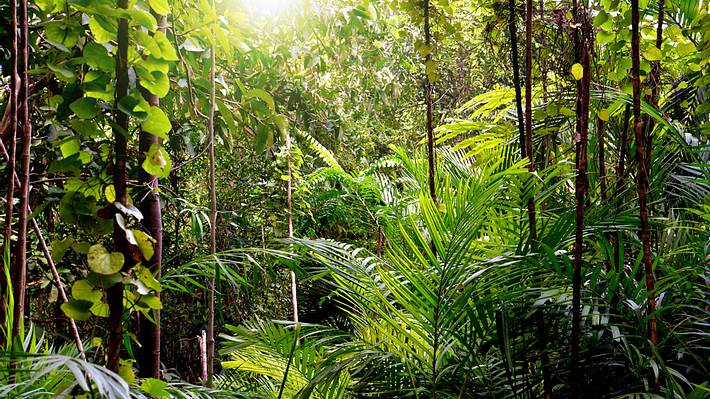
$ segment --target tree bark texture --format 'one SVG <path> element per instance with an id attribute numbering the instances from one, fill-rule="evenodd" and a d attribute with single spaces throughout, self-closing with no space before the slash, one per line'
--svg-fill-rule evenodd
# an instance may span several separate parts
<path id="1" fill-rule="evenodd" d="M 17 60 L 18 56 L 17 41 L 17 4 L 16 0 L 10 0 L 9 11 L 11 14 L 11 28 L 10 68 L 11 76 L 9 84 L 10 91 L 6 107 L 5 114 L 8 122 L 7 133 L 9 148 L 8 147 L 9 155 L 7 160 L 8 166 L 6 204 L 5 211 L 5 223 L 3 232 L 2 255 L 6 249 L 12 254 L 11 244 L 16 171 L 15 166 L 16 160 L 18 108 L 17 104 L 18 98 L 17 85 L 18 69 Z M 7 283 L 4 267 L 9 267 L 11 271 L 12 260 L 9 265 L 2 264 L 4 270 L 0 274 L 0 319 L 1 325 L 5 325 L 5 317 L 7 313 L 8 300 Z M 4 129 L 1 133 L 5 133 Z"/>
<path id="2" fill-rule="evenodd" d="M 638 0 L 631 0 L 632 30 L 631 56 L 632 62 L 633 109 L 634 133 L 636 142 L 637 188 L 639 200 L 640 218 L 641 225 L 640 236 L 642 247 L 642 263 L 645 271 L 647 296 L 648 332 L 650 341 L 654 346 L 658 341 L 656 319 L 654 313 L 656 309 L 656 302 L 654 290 L 655 286 L 655 277 L 653 269 L 650 241 L 650 232 L 647 199 L 649 187 L 649 179 L 648 164 L 646 158 L 646 141 L 642 130 L 643 122 L 641 115 L 640 59 L 639 7 Z"/>
<path id="3" fill-rule="evenodd" d="M 590 29 L 586 7 L 580 8 L 575 0 L 573 7 L 576 23 L 583 32 L 576 32 L 577 48 L 580 56 L 579 60 L 583 70 L 583 76 L 577 83 L 577 116 L 575 136 L 576 150 L 576 162 L 577 172 L 575 185 L 576 203 L 576 221 L 572 288 L 573 292 L 572 305 L 571 369 L 570 379 L 571 393 L 571 398 L 578 398 L 582 392 L 581 387 L 582 382 L 580 366 L 581 316 L 581 276 L 583 261 L 584 208 L 587 189 L 588 169 L 587 159 L 590 87 Z"/>
<path id="4" fill-rule="evenodd" d="M 434 147 L 433 116 L 433 89 L 428 72 L 428 67 L 432 61 L 432 56 L 430 22 L 430 4 L 429 0 L 424 0 L 424 25 L 425 43 L 427 47 L 427 54 L 425 58 L 425 68 L 424 85 L 425 91 L 426 113 L 427 144 L 428 158 L 428 183 L 430 195 L 434 202 L 437 202 L 435 176 L 435 158 Z"/>
<path id="5" fill-rule="evenodd" d="M 29 55 L 28 2 L 22 1 L 19 8 L 20 24 L 20 32 L 18 66 L 19 81 L 18 116 L 19 126 L 22 136 L 22 153 L 20 167 L 20 200 L 18 212 L 18 220 L 16 254 L 13 264 L 14 272 L 12 276 L 12 283 L 14 300 L 13 323 L 12 337 L 18 337 L 24 324 L 27 263 L 28 208 L 29 204 L 30 180 L 30 162 L 32 138 L 32 127 L 30 122 L 29 91 L 28 77 Z"/>
<path id="6" fill-rule="evenodd" d="M 159 182 L 157 176 L 148 174 L 143 168 L 139 168 L 139 180 L 142 186 L 146 188 L 147 192 L 141 204 L 141 211 L 144 217 L 143 225 L 155 241 L 153 257 L 145 262 L 145 266 L 149 269 L 156 279 L 160 279 L 162 263 L 163 231 L 162 214 L 159 190 Z M 161 346 L 161 311 L 157 308 L 154 312 L 154 322 L 139 313 L 139 337 L 141 344 L 138 354 L 139 373 L 141 377 L 160 378 Z M 160 139 L 154 135 L 141 130 L 139 140 L 140 155 L 144 158 L 151 145 L 160 145 Z M 166 33 L 167 21 L 166 16 L 157 16 L 159 32 Z M 160 106 L 159 96 L 148 93 L 145 98 L 151 106 Z M 161 293 L 155 293 L 159 298 Z"/>
<path id="7" fill-rule="evenodd" d="M 127 184 L 126 167 L 127 157 L 128 115 L 117 109 L 118 101 L 128 94 L 128 43 L 129 39 L 128 22 L 127 18 L 120 18 L 118 22 L 117 37 L 115 101 L 114 124 L 113 130 L 115 163 L 114 165 L 113 182 L 117 201 L 127 205 Z M 119 370 L 123 338 L 123 283 L 118 283 L 107 289 L 107 300 L 109 308 L 109 316 L 108 323 L 109 335 L 107 347 L 107 368 L 115 373 Z M 127 249 L 128 243 L 123 228 L 114 220 L 113 238 L 115 251 L 123 253 L 126 263 L 122 266 L 125 271 L 129 257 Z M 128 0 L 119 0 L 117 4 L 120 9 L 128 9 Z"/>

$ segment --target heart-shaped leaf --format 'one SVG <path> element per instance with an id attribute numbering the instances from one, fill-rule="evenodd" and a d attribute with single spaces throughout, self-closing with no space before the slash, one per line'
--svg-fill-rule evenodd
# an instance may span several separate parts
<path id="1" fill-rule="evenodd" d="M 110 252 L 100 244 L 90 246 L 88 254 L 88 264 L 90 269 L 95 272 L 100 274 L 107 275 L 118 273 L 121 269 L 124 263 L 124 258 L 123 254 L 116 252 Z"/>

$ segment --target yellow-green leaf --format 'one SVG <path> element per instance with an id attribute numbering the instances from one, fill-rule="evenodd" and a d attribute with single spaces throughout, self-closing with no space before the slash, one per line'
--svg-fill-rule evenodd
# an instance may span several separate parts
<path id="1" fill-rule="evenodd" d="M 662 53 L 660 49 L 659 49 L 655 46 L 650 46 L 645 49 L 643 56 L 646 60 L 651 61 L 660 61 L 662 58 Z"/>
<path id="2" fill-rule="evenodd" d="M 109 252 L 102 244 L 97 244 L 90 247 L 87 255 L 89 268 L 93 271 L 99 274 L 108 275 L 114 274 L 120 271 L 124 263 L 124 258 L 123 254 L 116 252 Z"/>
<path id="3" fill-rule="evenodd" d="M 575 79 L 575 80 L 579 80 L 582 79 L 583 75 L 583 68 L 581 64 L 577 63 L 575 63 L 571 68 L 571 72 Z"/>
<path id="4" fill-rule="evenodd" d="M 153 245 L 156 241 L 152 237 L 140 230 L 134 229 L 132 231 L 136 241 L 137 245 L 143 256 L 146 260 L 150 260 L 154 254 L 154 249 Z"/>
<path id="5" fill-rule="evenodd" d="M 598 111 L 598 116 L 600 120 L 605 121 L 605 122 L 608 121 L 610 116 L 608 111 L 605 109 Z"/>

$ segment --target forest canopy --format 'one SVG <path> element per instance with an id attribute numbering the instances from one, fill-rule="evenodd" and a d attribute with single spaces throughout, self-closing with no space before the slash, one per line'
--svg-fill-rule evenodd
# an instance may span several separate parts
<path id="1" fill-rule="evenodd" d="M 2 268 L 0 275 L 0 397 L 15 398 L 576 398 L 710 398 L 710 20 L 705 0 L 0 0 L 0 212 Z"/>

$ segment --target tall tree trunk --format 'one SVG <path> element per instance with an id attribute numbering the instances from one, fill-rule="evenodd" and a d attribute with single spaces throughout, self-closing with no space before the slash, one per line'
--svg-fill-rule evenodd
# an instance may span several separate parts
<path id="1" fill-rule="evenodd" d="M 541 73 L 542 98 L 544 106 L 547 106 L 548 98 L 548 76 L 547 61 L 543 55 L 541 54 L 546 47 L 546 33 L 544 28 L 541 37 L 540 51 L 538 53 L 538 57 Z M 547 131 L 547 120 L 545 120 L 544 127 L 544 141 L 545 145 L 543 157 L 543 169 L 550 165 L 552 161 L 551 157 L 553 144 L 551 135 Z M 540 7 L 539 11 L 543 27 L 545 19 L 544 8 L 544 0 L 540 0 Z M 544 207 L 544 203 L 540 206 Z"/>
<path id="2" fill-rule="evenodd" d="M 517 39 L 516 14 L 516 4 L 515 0 L 509 0 L 509 24 L 508 22 L 511 45 L 511 59 L 513 71 L 513 82 L 515 93 L 516 110 L 519 136 L 519 144 L 522 158 L 527 156 L 526 152 L 524 118 L 522 106 L 522 99 L 520 83 L 519 68 L 518 46 Z"/>
<path id="3" fill-rule="evenodd" d="M 618 164 L 616 170 L 616 185 L 614 193 L 614 198 L 616 198 L 617 204 L 615 208 L 615 216 L 618 215 L 620 208 L 619 198 L 624 189 L 625 163 L 627 152 L 628 130 L 629 126 L 630 112 L 631 107 L 627 104 L 625 108 L 623 123 L 623 127 L 620 133 L 619 144 Z M 615 271 L 618 275 L 623 268 L 623 259 L 621 259 L 620 234 L 619 232 L 613 239 L 613 247 L 615 267 Z M 612 309 L 615 309 L 616 299 L 612 303 Z M 618 300 L 618 296 L 613 297 Z"/>
<path id="4" fill-rule="evenodd" d="M 603 203 L 607 202 L 606 201 L 607 193 L 606 171 L 605 148 L 605 121 L 598 117 L 597 118 L 597 128 L 598 160 L 598 166 L 599 170 L 598 173 L 600 184 L 600 197 Z"/>
<path id="5" fill-rule="evenodd" d="M 14 262 L 14 272 L 12 276 L 13 294 L 14 298 L 13 325 L 12 337 L 18 337 L 24 324 L 25 306 L 28 221 L 28 212 L 30 185 L 30 161 L 32 138 L 32 127 L 30 121 L 28 66 L 29 66 L 29 40 L 28 17 L 28 2 L 23 0 L 20 4 L 20 33 L 18 66 L 20 81 L 18 104 L 18 117 L 22 133 L 22 153 L 20 171 L 20 200 L 18 212 L 18 237 Z"/>
<path id="6" fill-rule="evenodd" d="M 424 0 L 424 25 L 425 43 L 427 47 L 427 54 L 425 58 L 425 70 L 424 83 L 425 91 L 426 113 L 427 144 L 428 156 L 428 182 L 430 195 L 434 202 L 437 202 L 435 179 L 435 161 L 434 144 L 433 121 L 433 88 L 429 76 L 428 70 L 432 60 L 432 56 L 430 24 L 430 0 Z"/>
<path id="7" fill-rule="evenodd" d="M 11 245 L 15 181 L 16 148 L 18 112 L 18 108 L 17 103 L 18 99 L 17 86 L 18 69 L 17 20 L 17 4 L 16 0 L 10 0 L 9 11 L 11 15 L 11 46 L 10 53 L 11 75 L 9 84 L 10 92 L 8 98 L 6 113 L 9 121 L 8 126 L 8 142 L 9 146 L 8 150 L 9 154 L 7 161 L 8 166 L 7 189 L 5 215 L 5 223 L 3 237 L 3 255 L 6 248 L 11 254 Z M 0 319 L 1 325 L 5 325 L 5 317 L 7 313 L 8 299 L 7 285 L 5 269 L 0 274 Z M 3 263 L 3 268 L 7 267 L 11 269 L 11 264 L 7 265 Z"/>
<path id="8" fill-rule="evenodd" d="M 526 49 L 525 72 L 525 146 L 528 159 L 528 169 L 532 174 L 535 170 L 535 164 L 533 146 L 532 111 L 532 63 L 533 55 L 532 36 L 533 0 L 526 0 Z M 534 195 L 531 191 L 527 206 L 530 230 L 530 241 L 531 245 L 537 240 L 536 219 L 536 207 Z"/>
<path id="9" fill-rule="evenodd" d="M 144 217 L 144 226 L 155 241 L 153 257 L 147 261 L 145 265 L 158 280 L 161 274 L 163 238 L 163 228 L 158 177 L 149 174 L 141 167 L 139 173 L 139 181 L 149 190 L 141 204 L 141 210 Z M 140 377 L 160 378 L 161 346 L 161 311 L 157 308 L 154 312 L 154 322 L 139 313 L 139 337 L 141 345 L 138 355 L 139 360 L 138 364 Z M 144 158 L 152 145 L 159 145 L 160 141 L 157 136 L 141 130 L 139 140 L 140 155 Z M 167 21 L 166 16 L 157 16 L 159 32 L 166 33 Z M 160 106 L 160 100 L 157 95 L 147 93 L 146 99 L 151 106 Z M 154 293 L 159 297 L 161 293 Z"/>
<path id="10" fill-rule="evenodd" d="M 649 188 L 648 164 L 646 158 L 646 142 L 642 128 L 643 122 L 641 118 L 641 92 L 639 71 L 640 67 L 640 60 L 639 7 L 638 0 L 631 0 L 632 26 L 632 40 L 631 47 L 632 69 L 633 100 L 634 130 L 636 142 L 637 185 L 639 201 L 641 229 L 640 236 L 643 251 L 642 260 L 646 277 L 647 301 L 647 312 L 650 316 L 648 322 L 649 338 L 653 345 L 658 343 L 656 319 L 653 314 L 656 309 L 656 302 L 654 294 L 655 278 L 652 266 L 652 257 L 650 243 L 650 236 L 649 219 L 647 203 L 647 196 Z"/>
<path id="11" fill-rule="evenodd" d="M 587 159 L 589 104 L 590 64 L 589 22 L 586 8 L 580 8 L 575 0 L 573 4 L 573 13 L 577 24 L 583 32 L 580 36 L 579 32 L 574 33 L 584 76 L 577 83 L 577 124 L 575 133 L 577 174 L 575 183 L 576 203 L 576 225 L 574 250 L 573 279 L 571 357 L 571 398 L 578 398 L 581 392 L 580 353 L 581 327 L 581 278 L 583 247 L 584 207 L 587 188 Z"/>
<path id="12" fill-rule="evenodd" d="M 288 236 L 290 240 L 294 237 L 293 228 L 292 188 L 292 183 L 293 175 L 292 171 L 291 148 L 290 134 L 287 131 L 285 139 L 286 140 L 287 162 L 287 171 L 288 175 L 287 188 L 287 192 Z M 293 319 L 295 323 L 299 323 L 298 311 L 297 288 L 297 282 L 295 273 L 292 269 L 290 272 L 292 309 Z"/>
<path id="13" fill-rule="evenodd" d="M 647 96 L 647 101 L 654 106 L 658 108 L 658 94 L 660 83 L 661 62 L 660 61 L 653 61 L 651 65 L 651 71 L 648 82 L 651 92 L 649 96 Z M 665 10 L 665 0 L 659 0 L 658 9 L 659 7 L 658 15 L 655 46 L 660 50 L 662 49 L 663 35 L 663 27 Z M 655 124 L 653 120 L 647 116 L 646 119 L 647 132 L 646 153 L 647 170 L 650 171 L 651 165 L 650 163 L 651 159 L 653 138 L 652 133 Z"/>
<path id="14" fill-rule="evenodd" d="M 113 129 L 115 162 L 114 166 L 113 181 L 116 196 L 116 200 L 125 205 L 127 204 L 127 180 L 126 171 L 127 153 L 128 115 L 118 109 L 118 101 L 128 94 L 128 43 L 129 39 L 128 22 L 127 18 L 120 18 L 118 23 L 117 38 L 117 51 L 116 74 L 114 125 Z M 109 334 L 107 349 L 107 368 L 115 372 L 119 370 L 123 338 L 123 283 L 118 283 L 107 289 L 107 300 L 109 308 L 108 328 Z M 127 240 L 124 231 L 118 222 L 114 221 L 113 239 L 115 251 L 127 255 Z M 117 6 L 122 9 L 128 9 L 128 0 L 118 0 Z M 125 256 L 126 261 L 131 258 Z M 126 269 L 126 263 L 122 267 Z"/>
<path id="15" fill-rule="evenodd" d="M 215 146 L 214 121 L 216 101 L 215 72 L 216 68 L 215 47 L 212 43 L 210 50 L 210 85 L 208 118 L 207 122 L 208 126 L 209 142 L 209 181 L 210 203 L 210 254 L 215 255 L 217 251 L 216 237 L 217 229 L 216 169 Z M 215 284 L 217 263 L 213 259 L 215 272 L 210 279 L 208 297 L 207 352 L 207 377 L 206 386 L 212 387 L 214 368 L 215 328 Z M 215 27 L 213 25 L 211 33 L 214 39 L 214 31 Z M 212 0 L 212 6 L 214 9 L 215 4 L 214 0 Z"/>

